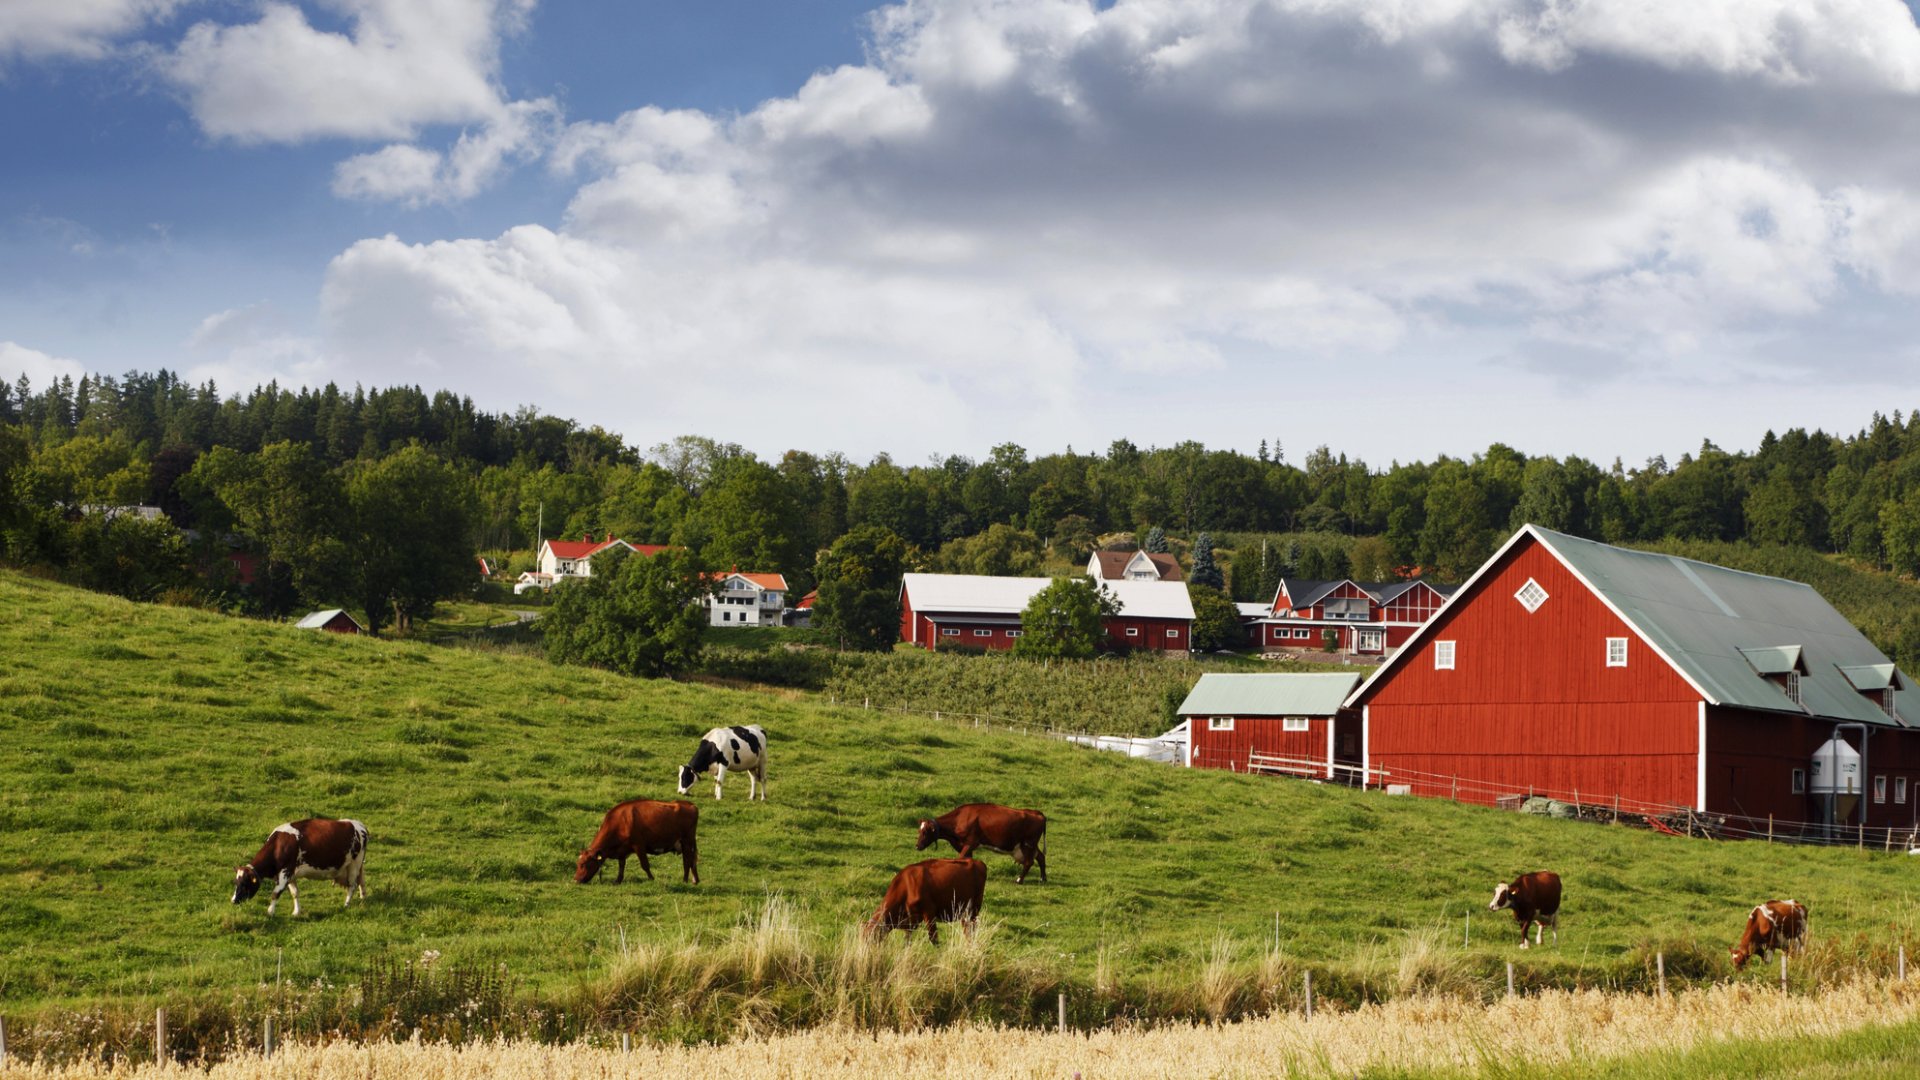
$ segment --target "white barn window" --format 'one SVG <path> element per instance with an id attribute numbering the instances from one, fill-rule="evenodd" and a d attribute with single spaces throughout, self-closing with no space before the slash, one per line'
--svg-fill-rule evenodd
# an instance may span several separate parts
<path id="1" fill-rule="evenodd" d="M 1179 630 L 1175 628 L 1166 629 L 1165 636 L 1170 639 L 1179 637 Z"/>
<path id="2" fill-rule="evenodd" d="M 977 629 L 973 631 L 973 636 L 977 638 L 990 638 L 994 632 L 989 629 Z"/>
<path id="3" fill-rule="evenodd" d="M 1139 636 L 1139 629 L 1136 627 L 1130 627 L 1126 629 L 1126 636 L 1135 637 Z"/>
<path id="4" fill-rule="evenodd" d="M 1456 649 L 1454 640 L 1444 640 L 1434 642 L 1434 666 L 1436 670 L 1455 670 Z"/>
<path id="5" fill-rule="evenodd" d="M 1904 776 L 1897 776 L 1894 780 L 1894 803 L 1903 805 L 1907 802 L 1908 778 Z"/>
<path id="6" fill-rule="evenodd" d="M 1791 779 L 1791 793 L 1796 794 L 1804 794 L 1806 789 L 1806 770 L 1797 768 L 1792 770 Z"/>
<path id="7" fill-rule="evenodd" d="M 1305 717 L 1284 717 L 1283 722 L 1283 731 L 1292 732 L 1310 731 L 1310 720 Z"/>
<path id="8" fill-rule="evenodd" d="M 1208 721 L 1208 727 L 1210 731 L 1234 731 L 1234 717 L 1210 717 Z"/>
<path id="9" fill-rule="evenodd" d="M 1877 804 L 1885 804 L 1887 795 L 1887 777 L 1883 774 L 1873 776 L 1873 801 Z"/>
<path id="10" fill-rule="evenodd" d="M 1606 641 L 1606 667 L 1628 667 L 1628 639 L 1624 637 L 1608 637 Z"/>
<path id="11" fill-rule="evenodd" d="M 960 631 L 956 628 L 945 628 L 941 630 L 943 636 L 960 636 Z"/>
<path id="12" fill-rule="evenodd" d="M 1525 584 L 1516 592 L 1515 598 L 1530 613 L 1536 612 L 1548 598 L 1546 591 L 1533 579 L 1529 578 Z"/>

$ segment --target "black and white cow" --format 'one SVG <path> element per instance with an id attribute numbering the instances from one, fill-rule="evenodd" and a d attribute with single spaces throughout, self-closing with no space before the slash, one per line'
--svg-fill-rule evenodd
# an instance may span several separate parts
<path id="1" fill-rule="evenodd" d="M 750 779 L 750 801 L 756 797 L 765 802 L 767 745 L 765 731 L 758 725 L 715 727 L 704 736 L 691 761 L 678 770 L 678 794 L 686 795 L 699 776 L 711 770 L 714 776 L 714 797 L 721 799 L 724 778 L 729 768 L 747 771 Z"/>
<path id="2" fill-rule="evenodd" d="M 267 913 L 273 915 L 281 891 L 293 893 L 295 917 L 300 914 L 296 878 L 322 878 L 332 880 L 347 890 L 346 904 L 350 904 L 355 888 L 365 900 L 364 857 L 369 835 L 366 826 L 357 820 L 306 819 L 277 826 L 249 864 L 236 868 L 232 904 L 239 904 L 255 895 L 264 881 L 274 881 Z"/>

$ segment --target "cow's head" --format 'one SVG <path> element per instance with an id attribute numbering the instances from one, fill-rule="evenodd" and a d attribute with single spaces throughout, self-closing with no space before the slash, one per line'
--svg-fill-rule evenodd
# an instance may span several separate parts
<path id="1" fill-rule="evenodd" d="M 256 894 L 260 886 L 258 875 L 251 866 L 242 866 L 235 869 L 234 888 L 231 903 L 238 904 L 248 900 Z"/>
<path id="2" fill-rule="evenodd" d="M 1512 886 L 1508 883 L 1503 881 L 1496 884 L 1492 900 L 1488 906 L 1490 910 L 1499 910 L 1510 906 L 1512 899 Z"/>
<path id="3" fill-rule="evenodd" d="M 1751 954 L 1743 943 L 1730 947 L 1730 953 L 1734 967 L 1738 970 L 1743 968 Z"/>
<path id="4" fill-rule="evenodd" d="M 584 884 L 590 882 L 605 861 L 604 857 L 592 853 L 588 850 L 584 850 L 579 853 L 576 868 L 575 883 Z"/>
<path id="5" fill-rule="evenodd" d="M 683 795 L 687 794 L 695 782 L 697 775 L 689 765 L 681 765 L 678 771 L 678 794 Z"/>
<path id="6" fill-rule="evenodd" d="M 924 850 L 938 841 L 937 828 L 934 821 L 923 819 L 918 822 L 918 835 L 916 850 Z"/>

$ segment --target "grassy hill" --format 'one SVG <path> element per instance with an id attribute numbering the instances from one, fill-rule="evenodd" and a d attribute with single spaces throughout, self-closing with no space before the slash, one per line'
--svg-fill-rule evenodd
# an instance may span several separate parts
<path id="1" fill-rule="evenodd" d="M 1270 779 L 1185 771 L 1020 735 L 979 732 L 766 693 L 638 681 L 521 656 L 333 636 L 188 610 L 137 605 L 0 571 L 0 1009 L 15 1014 L 185 996 L 243 995 L 273 981 L 277 962 L 291 983 L 353 983 L 379 963 L 439 951 L 447 962 L 505 963 L 531 994 L 572 993 L 620 974 L 622 947 L 720 946 L 774 894 L 796 905 L 788 921 L 806 949 L 830 952 L 847 927 L 873 910 L 894 869 L 915 859 L 913 820 L 976 799 L 1046 810 L 1052 883 L 1013 887 L 1010 860 L 992 855 L 987 900 L 995 961 L 1137 1005 L 1185 987 L 1248 1012 L 1261 1003 L 1220 981 L 1309 964 L 1328 994 L 1384 997 L 1437 972 L 1462 987 L 1492 987 L 1512 958 L 1524 984 L 1645 985 L 1656 946 L 1676 978 L 1717 976 L 1747 906 L 1786 894 L 1810 903 L 1820 965 L 1884 964 L 1896 942 L 1915 948 L 1914 861 L 1868 853 L 1703 842 Z M 572 862 L 611 803 L 636 796 L 671 797 L 674 770 L 710 726 L 756 721 L 770 731 L 771 802 L 748 805 L 743 781 L 719 804 L 700 786 L 703 882 L 571 883 Z M 313 815 L 358 817 L 370 826 L 369 903 L 343 911 L 332 884 L 308 883 L 299 920 L 228 902 L 232 872 L 280 822 Z M 1558 869 L 1568 884 L 1559 950 L 1516 953 L 1510 917 L 1483 911 L 1495 878 L 1539 866 Z M 1457 947 L 1466 912 L 1474 911 L 1472 947 Z"/>

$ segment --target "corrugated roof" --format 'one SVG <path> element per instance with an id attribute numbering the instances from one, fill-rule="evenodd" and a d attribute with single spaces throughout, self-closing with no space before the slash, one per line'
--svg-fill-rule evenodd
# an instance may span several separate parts
<path id="1" fill-rule="evenodd" d="M 1523 537 L 1532 535 L 1584 581 L 1711 703 L 1773 712 L 1802 713 L 1829 720 L 1905 726 L 1858 690 L 1841 669 L 1891 665 L 1889 659 L 1809 585 L 1668 555 L 1621 548 L 1527 525 L 1456 594 L 1456 599 Z M 1800 705 L 1787 698 L 1781 686 L 1760 674 L 1743 650 L 1760 654 L 1797 645 L 1805 673 L 1799 681 Z M 1361 687 L 1370 689 L 1415 651 L 1424 629 Z M 1896 670 L 1890 679 L 1903 688 L 1911 680 Z M 1898 695 L 1895 710 L 1905 714 L 1911 707 Z"/>
<path id="2" fill-rule="evenodd" d="M 903 589 L 915 610 L 924 614 L 941 612 L 1019 615 L 1036 594 L 1053 579 L 972 575 L 910 573 L 903 575 Z M 1185 583 L 1174 581 L 1116 581 L 1100 582 L 1118 600 L 1121 615 L 1148 618 L 1193 619 L 1194 613 Z"/>
<path id="3" fill-rule="evenodd" d="M 296 628 L 319 629 L 324 627 L 335 618 L 346 613 L 341 609 L 327 609 L 314 612 L 303 618 L 296 624 Z M 357 620 L 353 620 L 349 614 L 348 619 L 358 627 Z"/>
<path id="4" fill-rule="evenodd" d="M 1901 690 L 1909 688 L 1900 682 L 1901 677 L 1896 666 L 1890 662 L 1882 664 L 1841 665 L 1838 669 L 1858 691 L 1875 692 L 1890 688 Z"/>
<path id="5" fill-rule="evenodd" d="M 1145 581 L 1117 580 L 1100 582 L 1120 603 L 1120 616 L 1192 620 L 1195 616 L 1187 586 L 1181 581 Z"/>
<path id="6" fill-rule="evenodd" d="M 1323 716 L 1335 714 L 1359 683 L 1361 676 L 1357 673 L 1209 673 L 1202 676 L 1176 711 L 1179 716 Z"/>

